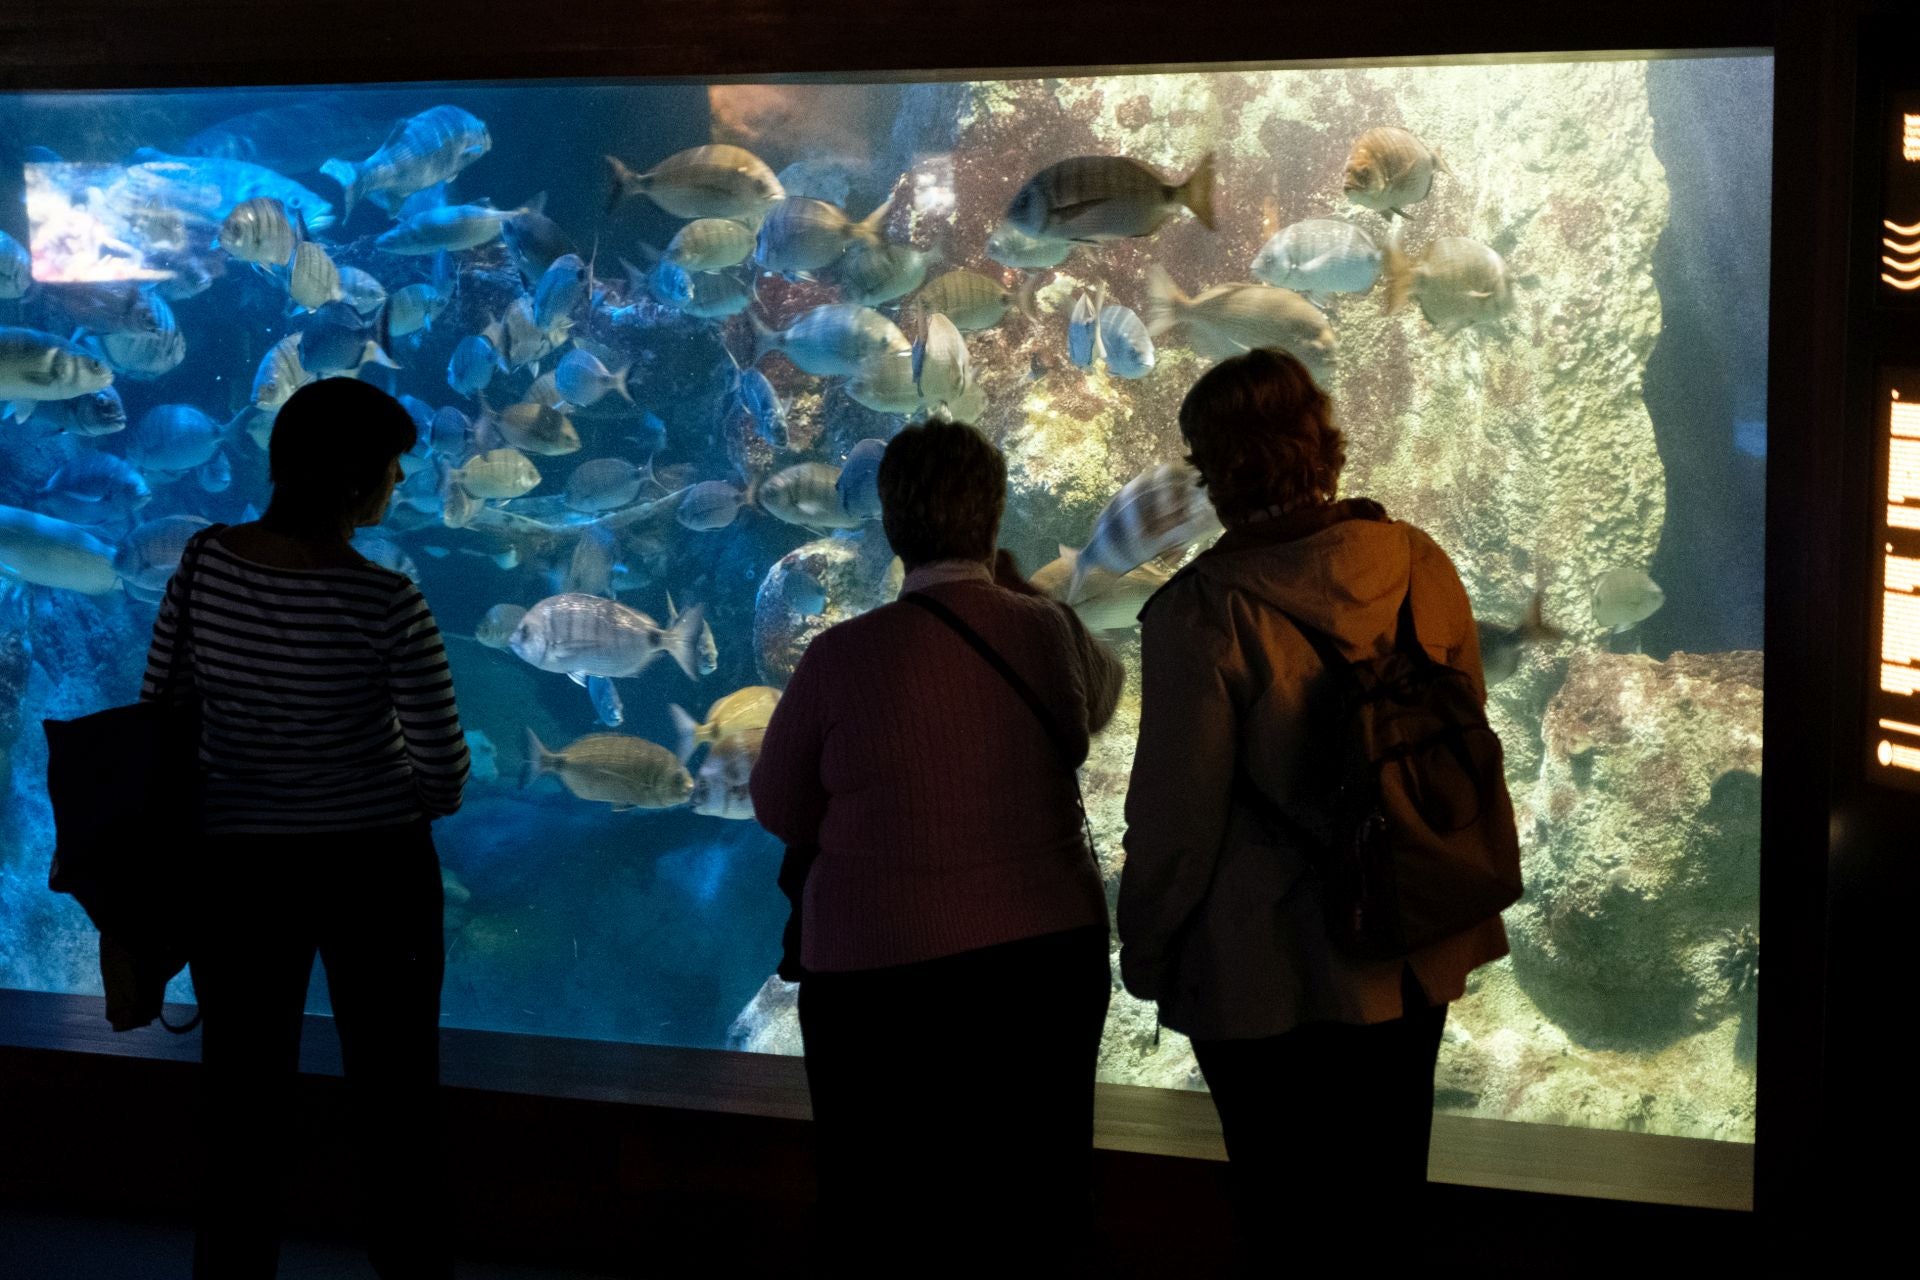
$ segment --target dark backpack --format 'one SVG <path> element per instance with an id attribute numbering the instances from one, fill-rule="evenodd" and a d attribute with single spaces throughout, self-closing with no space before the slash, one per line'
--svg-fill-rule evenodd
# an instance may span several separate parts
<path id="1" fill-rule="evenodd" d="M 1432 660 L 1417 640 L 1410 593 L 1400 607 L 1394 648 L 1384 656 L 1350 663 L 1330 637 L 1286 615 L 1318 654 L 1334 687 L 1327 709 L 1329 788 L 1312 806 L 1323 818 L 1310 824 L 1286 814 L 1243 773 L 1238 790 L 1246 802 L 1302 839 L 1322 882 L 1329 934 L 1336 947 L 1358 958 L 1387 959 L 1406 955 L 1495 916 L 1522 896 L 1518 840 L 1503 768 L 1503 751 L 1469 675 Z"/>

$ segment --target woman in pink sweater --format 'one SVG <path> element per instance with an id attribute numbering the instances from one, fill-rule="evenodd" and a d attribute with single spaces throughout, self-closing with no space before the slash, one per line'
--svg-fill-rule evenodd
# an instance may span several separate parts
<path id="1" fill-rule="evenodd" d="M 906 570 L 902 599 L 831 628 L 808 647 L 768 727 L 751 786 L 758 821 L 791 846 L 818 847 L 802 897 L 800 1014 L 818 1147 L 823 1269 L 833 1274 L 943 1274 L 1013 1257 L 1070 1264 L 1086 1217 L 1095 1064 L 1110 991 L 1106 900 L 1079 806 L 1075 770 L 1114 710 L 1125 672 L 1068 608 L 1033 592 L 995 542 L 1006 495 L 1004 457 L 972 426 L 930 424 L 906 428 L 889 446 L 878 475 L 885 531 Z M 1004 675 L 976 640 L 1012 669 Z"/>

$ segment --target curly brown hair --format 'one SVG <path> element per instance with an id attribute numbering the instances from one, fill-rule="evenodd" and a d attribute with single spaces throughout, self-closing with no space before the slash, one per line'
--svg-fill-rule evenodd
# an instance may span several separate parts
<path id="1" fill-rule="evenodd" d="M 1302 362 L 1282 350 L 1257 349 L 1222 361 L 1198 380 L 1185 397 L 1179 412 L 1179 425 L 1190 450 L 1188 461 L 1195 466 L 1222 522 L 1229 525 L 1268 508 L 1333 497 L 1346 459 L 1343 434 L 1333 423 L 1331 403 Z"/>
<path id="2" fill-rule="evenodd" d="M 989 560 L 994 554 L 1005 504 L 1007 471 L 1004 456 L 977 428 L 963 423 L 929 422 L 906 427 L 891 440 L 882 458 L 877 479 L 884 528 L 888 541 L 907 569 L 945 559 Z"/>

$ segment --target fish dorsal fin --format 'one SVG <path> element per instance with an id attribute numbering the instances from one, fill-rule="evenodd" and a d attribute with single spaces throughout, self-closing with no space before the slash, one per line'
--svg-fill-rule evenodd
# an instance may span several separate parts
<path id="1" fill-rule="evenodd" d="M 536 193 L 525 201 L 519 212 L 543 215 L 549 194 L 543 190 Z"/>

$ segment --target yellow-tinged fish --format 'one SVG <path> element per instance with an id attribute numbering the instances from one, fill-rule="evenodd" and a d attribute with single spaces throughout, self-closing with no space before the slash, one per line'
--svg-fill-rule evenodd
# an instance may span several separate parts
<path id="1" fill-rule="evenodd" d="M 1350 202 L 1392 217 L 1407 218 L 1406 207 L 1428 197 L 1435 171 L 1449 173 L 1443 159 L 1414 134 L 1403 128 L 1389 126 L 1368 129 L 1353 145 L 1344 171 L 1343 187 Z"/>
<path id="2" fill-rule="evenodd" d="M 1628 568 L 1615 568 L 1602 575 L 1595 583 L 1592 599 L 1594 620 L 1617 634 L 1632 629 L 1659 609 L 1664 602 L 1664 590 L 1643 570 Z"/>
<path id="3" fill-rule="evenodd" d="M 766 686 L 748 686 L 718 699 L 708 709 L 704 723 L 697 722 L 682 707 L 670 704 L 669 708 L 678 740 L 678 759 L 688 761 L 700 745 L 720 743 L 727 739 L 749 731 L 764 730 L 780 697 L 780 690 Z"/>
<path id="4" fill-rule="evenodd" d="M 715 144 L 679 151 L 644 173 L 634 171 L 611 154 L 605 157 L 611 171 L 612 187 L 607 207 L 611 211 L 622 199 L 641 193 L 672 215 L 690 219 L 714 217 L 745 220 L 754 225 L 772 204 L 784 197 L 784 190 L 771 169 L 754 154 L 737 146 Z"/>
<path id="5" fill-rule="evenodd" d="M 1258 348 L 1279 348 L 1313 364 L 1332 356 L 1336 339 L 1322 311 L 1289 289 L 1260 284 L 1236 283 L 1216 285 L 1190 297 L 1181 291 L 1158 263 L 1149 268 L 1149 336 L 1156 337 L 1181 324 L 1189 327 L 1189 345 L 1200 355 L 1217 360 Z"/>
<path id="6" fill-rule="evenodd" d="M 495 411 L 483 402 L 483 407 L 488 409 L 488 422 L 500 437 L 524 453 L 543 456 L 558 456 L 578 452 L 583 445 L 578 431 L 568 416 L 550 405 L 526 400 Z"/>
<path id="7" fill-rule="evenodd" d="M 287 276 L 287 286 L 290 298 L 296 306 L 308 311 L 317 311 L 326 304 L 343 298 L 340 273 L 327 251 L 315 241 L 303 240 L 295 247 Z"/>
<path id="8" fill-rule="evenodd" d="M 746 223 L 732 218 L 699 218 L 682 226 L 669 242 L 664 257 L 690 272 L 714 272 L 738 265 L 753 255 L 756 243 L 755 229 Z"/>
<path id="9" fill-rule="evenodd" d="M 716 744 L 709 752 L 699 771 L 690 800 L 694 812 L 702 815 L 735 820 L 753 820 L 754 813 L 750 789 L 751 775 L 760 753 L 764 737 L 764 729 L 755 729 L 731 736 Z"/>
<path id="10" fill-rule="evenodd" d="M 776 473 L 758 486 L 754 498 L 762 510 L 787 523 L 819 531 L 858 528 L 862 521 L 846 511 L 837 488 L 839 468 L 823 463 L 809 462 L 794 465 Z"/>
<path id="11" fill-rule="evenodd" d="M 913 307 L 923 316 L 943 313 L 961 331 L 977 331 L 996 325 L 1009 309 L 1016 309 L 1029 320 L 1035 317 L 1032 294 L 1038 275 L 1025 277 L 1016 287 L 1009 287 L 1001 281 L 967 269 L 956 269 L 944 273 L 928 283 L 915 297 Z"/>
<path id="12" fill-rule="evenodd" d="M 1209 152 L 1182 183 L 1168 183 L 1146 165 L 1124 156 L 1079 156 L 1060 161 L 1031 178 L 1018 192 L 1007 211 L 1005 222 L 1030 236 L 1053 240 L 1095 242 L 1151 235 L 1184 207 L 1211 230 L 1215 224 L 1213 209 L 1214 156 Z"/>
<path id="13" fill-rule="evenodd" d="M 1473 325 L 1497 321 L 1512 308 L 1511 282 L 1506 263 L 1495 250 L 1465 237 L 1441 237 L 1429 243 L 1417 259 L 1410 260 L 1401 249 L 1397 228 L 1385 248 L 1383 266 L 1388 285 L 1388 312 L 1398 311 L 1409 301 L 1417 302 L 1428 321 L 1444 335 L 1451 336 Z"/>
<path id="14" fill-rule="evenodd" d="M 693 780 L 682 762 L 663 746 L 625 734 L 598 733 L 579 738 L 557 752 L 546 747 L 530 727 L 526 732 L 527 763 L 522 786 L 548 774 L 558 776 L 566 789 L 579 799 L 610 804 L 612 811 L 672 808 L 687 802 L 693 789 Z"/>
<path id="15" fill-rule="evenodd" d="M 538 486 L 542 477 L 533 463 L 520 449 L 502 448 L 478 454 L 457 468 L 449 466 L 443 481 L 450 486 L 458 486 L 474 498 L 489 500 L 502 500 L 520 497 Z"/>

